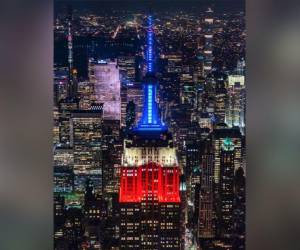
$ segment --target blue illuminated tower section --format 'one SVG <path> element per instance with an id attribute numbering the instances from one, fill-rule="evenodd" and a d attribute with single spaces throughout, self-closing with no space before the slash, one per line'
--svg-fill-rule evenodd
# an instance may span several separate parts
<path id="1" fill-rule="evenodd" d="M 146 75 L 144 79 L 144 104 L 143 113 L 141 118 L 136 129 L 138 131 L 160 131 L 167 130 L 166 126 L 162 122 L 158 113 L 158 108 L 156 100 L 157 84 L 157 80 L 155 75 L 154 54 L 154 31 L 153 27 L 152 16 L 148 16 L 147 37 L 147 46 L 145 55 L 147 64 L 147 71 Z"/>
<path id="2" fill-rule="evenodd" d="M 146 53 L 147 67 L 147 73 L 153 73 L 154 69 L 153 67 L 154 65 L 154 57 L 153 53 L 154 53 L 153 49 L 153 45 L 154 39 L 153 41 L 154 32 L 153 27 L 152 16 L 149 16 L 148 19 L 147 36 L 147 49 Z"/>
<path id="3" fill-rule="evenodd" d="M 158 82 L 155 73 L 155 41 L 152 21 L 152 17 L 149 15 L 147 29 L 147 40 L 145 52 L 145 59 L 147 67 L 147 71 L 143 81 L 144 93 L 144 104 L 142 117 L 135 128 L 129 131 L 128 135 L 124 141 L 124 151 L 122 157 L 122 164 L 120 174 L 119 196 L 120 212 L 120 250 L 136 249 L 149 250 L 157 249 L 164 250 L 180 250 L 181 235 L 180 226 L 180 209 L 181 205 L 179 184 L 181 171 L 178 165 L 176 150 L 173 143 L 172 135 L 161 120 L 159 114 L 158 105 L 156 101 L 156 94 Z"/>

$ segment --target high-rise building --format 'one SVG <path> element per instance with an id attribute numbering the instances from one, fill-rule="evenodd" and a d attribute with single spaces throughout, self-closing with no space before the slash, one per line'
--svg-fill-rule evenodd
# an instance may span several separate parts
<path id="1" fill-rule="evenodd" d="M 193 76 L 190 74 L 181 74 L 180 79 L 180 91 L 181 103 L 185 104 L 189 104 L 192 108 L 193 107 L 196 105 L 195 100 L 196 102 L 196 85 L 194 81 L 193 80 Z"/>
<path id="2" fill-rule="evenodd" d="M 245 112 L 246 102 L 245 81 L 245 77 L 242 75 L 229 75 L 228 78 L 227 86 L 228 96 L 228 102 L 226 112 L 226 122 L 229 127 L 237 126 L 241 128 L 242 132 L 245 126 Z"/>
<path id="3" fill-rule="evenodd" d="M 236 152 L 234 144 L 230 138 L 226 138 L 223 142 L 221 146 L 221 151 L 220 160 L 221 158 L 220 167 L 220 172 L 219 195 L 219 200 L 220 204 L 219 211 L 219 225 L 218 229 L 220 230 L 220 236 L 223 238 L 232 238 L 234 224 L 233 223 L 234 196 L 234 178 L 235 166 L 234 162 L 235 158 L 235 152 Z"/>
<path id="4" fill-rule="evenodd" d="M 226 124 L 218 124 L 216 128 L 214 130 L 211 135 L 212 137 L 212 144 L 214 155 L 214 181 L 217 185 L 220 181 L 221 175 L 220 169 L 221 159 L 221 151 L 223 143 L 226 139 L 230 138 L 232 141 L 234 145 L 235 148 L 234 167 L 235 172 L 240 166 L 241 168 L 242 156 L 241 154 L 242 150 L 242 136 L 238 127 L 230 128 L 228 128 Z"/>
<path id="5" fill-rule="evenodd" d="M 54 201 L 54 207 L 53 205 L 54 213 L 54 231 L 55 247 L 57 247 L 57 241 L 61 240 L 63 237 L 63 227 L 65 220 L 65 202 L 64 197 L 59 195 L 55 195 L 53 199 Z"/>
<path id="6" fill-rule="evenodd" d="M 221 76 L 223 75 L 219 75 L 216 80 L 215 95 L 215 114 L 216 122 L 219 123 L 224 123 L 225 121 L 226 110 L 227 96 L 227 91 L 225 87 L 224 78 Z"/>
<path id="7" fill-rule="evenodd" d="M 100 223 L 102 215 L 102 200 L 94 194 L 93 185 L 89 179 L 87 179 L 86 182 L 85 186 L 84 205 L 84 210 L 85 216 L 88 222 L 88 224 L 96 225 Z"/>
<path id="8" fill-rule="evenodd" d="M 133 101 L 134 102 L 136 106 L 135 111 L 135 119 L 137 122 L 141 118 L 143 110 L 143 86 L 141 83 L 137 82 L 126 85 L 128 86 L 127 87 L 127 103 L 131 101 Z"/>
<path id="9" fill-rule="evenodd" d="M 78 110 L 78 103 L 75 101 L 69 99 L 65 99 L 60 102 L 59 107 L 59 117 L 58 121 L 59 131 L 59 143 L 66 147 L 69 147 L 71 142 L 71 134 L 72 132 L 70 126 L 71 113 L 74 111 Z"/>
<path id="10" fill-rule="evenodd" d="M 81 111 L 73 112 L 71 119 L 71 126 L 72 130 L 71 145 L 73 146 L 74 156 L 75 190 L 83 192 L 86 178 L 92 178 L 91 175 L 95 180 L 95 184 L 97 184 L 95 188 L 98 193 L 102 193 L 102 155 L 101 151 L 103 128 L 102 122 L 103 122 L 102 110 L 93 110 L 87 111 L 83 110 Z"/>
<path id="11" fill-rule="evenodd" d="M 92 109 L 92 105 L 95 103 L 94 88 L 94 84 L 88 81 L 83 81 L 78 83 L 78 96 L 80 97 L 79 104 L 79 109 L 82 110 L 88 110 Z"/>
<path id="12" fill-rule="evenodd" d="M 224 124 L 218 124 L 211 135 L 212 148 L 214 155 L 214 197 L 215 230 L 216 237 L 223 239 L 222 243 L 232 247 L 232 238 L 234 234 L 234 202 L 235 198 L 234 183 L 234 178 L 236 171 L 242 167 L 241 148 L 242 150 L 242 136 L 239 127 L 229 128 Z"/>
<path id="13" fill-rule="evenodd" d="M 67 93 L 67 97 L 69 101 L 77 98 L 77 90 L 78 86 L 77 75 L 77 69 L 74 68 L 73 49 L 73 28 L 72 30 L 73 24 L 73 11 L 71 7 L 71 5 L 68 11 L 68 33 L 67 37 L 68 49 L 68 78 Z"/>
<path id="14" fill-rule="evenodd" d="M 235 192 L 234 213 L 234 247 L 238 248 L 239 249 L 245 249 L 245 228 L 246 224 L 245 215 L 245 203 L 246 199 L 245 194 L 246 196 L 245 175 L 243 169 L 244 168 L 240 168 L 236 171 L 235 176 L 235 188 L 234 186 Z"/>
<path id="15" fill-rule="evenodd" d="M 53 130 L 52 128 L 53 136 L 53 143 L 54 145 L 59 144 L 60 140 L 59 139 L 59 118 L 60 114 L 58 108 L 59 107 L 54 106 L 53 109 Z"/>
<path id="16" fill-rule="evenodd" d="M 54 193 L 70 193 L 73 191 L 74 181 L 73 169 L 67 166 L 55 166 L 54 171 Z"/>
<path id="17" fill-rule="evenodd" d="M 129 101 L 131 102 L 128 102 L 126 109 L 126 127 L 127 129 L 131 128 L 132 125 L 134 125 L 135 121 L 136 112 L 135 111 L 136 106 L 134 102 L 133 101 Z"/>
<path id="18" fill-rule="evenodd" d="M 201 161 L 202 150 L 201 135 L 201 129 L 198 123 L 192 122 L 188 128 L 188 132 L 185 141 L 185 150 L 184 148 L 185 155 L 186 165 L 185 163 L 184 173 L 186 177 L 187 198 L 191 204 L 195 204 L 195 189 L 197 185 L 200 185 Z M 189 212 L 195 213 L 194 210 Z M 191 219 L 194 216 L 190 216 Z"/>
<path id="19" fill-rule="evenodd" d="M 119 121 L 113 120 L 103 120 L 103 142 L 101 148 L 102 156 L 103 160 L 102 171 L 102 177 L 103 195 L 105 196 L 112 193 L 118 193 L 119 185 L 119 180 L 118 176 L 119 170 L 121 164 L 121 160 L 123 149 L 123 144 L 120 138 L 120 125 Z"/>
<path id="20" fill-rule="evenodd" d="M 73 149 L 70 147 L 66 147 L 58 145 L 57 144 L 54 150 L 54 166 L 67 166 L 71 168 L 73 168 L 74 160 L 73 153 Z"/>
<path id="21" fill-rule="evenodd" d="M 97 103 L 103 103 L 103 120 L 121 120 L 121 95 L 120 91 L 121 89 L 119 69 L 116 62 L 112 61 L 108 61 L 100 60 L 97 61 L 90 59 L 89 64 L 89 79 L 94 85 L 95 98 Z"/>
<path id="22" fill-rule="evenodd" d="M 84 231 L 82 222 L 83 220 L 83 214 L 80 208 L 73 207 L 66 210 L 66 218 L 63 229 L 63 236 L 64 240 L 62 243 L 65 245 L 56 248 L 61 249 L 74 249 L 78 248 L 79 245 L 82 240 Z"/>
<path id="23" fill-rule="evenodd" d="M 127 84 L 123 82 L 121 82 L 121 93 L 120 91 L 121 99 L 121 126 L 123 129 L 126 125 L 126 116 L 127 100 Z"/>
<path id="24" fill-rule="evenodd" d="M 204 64 L 203 68 L 204 72 L 204 76 L 206 76 L 212 71 L 213 53 L 213 23 L 214 25 L 213 10 L 210 8 L 209 7 L 205 13 L 204 22 L 204 26 L 203 31 L 204 29 L 204 34 L 205 42 L 203 51 L 204 57 Z"/>
<path id="25" fill-rule="evenodd" d="M 154 36 L 151 16 L 148 17 L 146 62 L 147 64 L 147 73 L 144 80 L 144 104 L 142 116 L 135 129 L 133 129 L 124 143 L 124 151 L 121 172 L 119 199 L 120 205 L 120 235 L 121 249 L 180 249 L 180 203 L 179 180 L 180 172 L 171 135 L 164 124 L 160 119 L 156 99 L 157 82 L 154 71 L 154 63 L 153 50 Z"/>
<path id="26" fill-rule="evenodd" d="M 135 56 L 119 56 L 117 62 L 118 60 L 118 65 L 122 78 L 122 82 L 134 82 L 136 79 L 136 63 Z"/>
<path id="27" fill-rule="evenodd" d="M 67 98 L 67 89 L 69 73 L 68 72 L 68 68 L 66 67 L 55 67 L 54 70 L 54 105 L 58 107 L 60 101 L 61 101 Z"/>
<path id="28" fill-rule="evenodd" d="M 201 179 L 201 183 L 199 193 L 199 203 L 198 230 L 198 237 L 201 239 L 210 239 L 215 236 L 214 215 L 214 156 L 211 149 L 209 140 L 206 140 L 204 147 L 204 152 L 202 156 Z"/>

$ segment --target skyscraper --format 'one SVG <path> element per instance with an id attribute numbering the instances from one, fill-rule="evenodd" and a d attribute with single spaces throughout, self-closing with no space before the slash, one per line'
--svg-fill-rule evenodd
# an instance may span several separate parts
<path id="1" fill-rule="evenodd" d="M 152 17 L 148 16 L 147 39 L 147 49 L 146 53 L 147 71 L 144 81 L 144 104 L 142 117 L 135 128 L 133 129 L 124 143 L 124 152 L 122 166 L 121 170 L 119 199 L 120 205 L 120 229 L 121 249 L 180 249 L 180 205 L 179 182 L 180 170 L 177 162 L 176 153 L 172 140 L 172 135 L 168 131 L 167 126 L 160 120 L 156 98 L 157 80 L 155 75 L 154 64 L 154 35 L 152 21 Z"/>
<path id="2" fill-rule="evenodd" d="M 245 95 L 246 97 L 245 90 L 245 76 L 243 75 L 238 75 L 234 74 L 236 75 L 229 75 L 228 78 L 227 86 L 228 96 L 228 104 L 226 112 L 226 122 L 229 127 L 237 126 L 241 128 L 242 129 L 242 131 L 245 126 L 245 114 L 246 100 Z M 242 70 L 238 70 L 236 71 L 240 71 Z"/>
<path id="3" fill-rule="evenodd" d="M 209 239 L 215 237 L 214 216 L 214 180 L 213 182 L 214 174 L 214 156 L 208 141 L 205 142 L 204 148 L 204 152 L 202 157 L 201 180 L 201 184 L 199 192 L 199 200 L 200 200 L 198 224 L 198 237 L 201 239 Z"/>
<path id="4" fill-rule="evenodd" d="M 141 118 L 143 110 L 143 87 L 141 83 L 134 82 L 136 83 L 127 84 L 127 103 L 131 101 L 136 105 L 135 112 L 135 120 L 137 121 Z"/>
<path id="5" fill-rule="evenodd" d="M 121 88 L 120 81 L 119 69 L 116 62 L 112 61 L 108 61 L 100 60 L 96 61 L 91 59 L 89 63 L 89 77 L 90 81 L 94 84 L 95 98 L 97 103 L 103 103 L 103 116 L 104 120 L 116 120 L 121 121 L 121 96 L 120 92 Z"/>
<path id="6" fill-rule="evenodd" d="M 74 67 L 73 62 L 74 62 L 73 55 L 73 32 L 72 28 L 73 16 L 73 11 L 70 5 L 68 12 L 68 33 L 67 37 L 68 47 L 68 62 L 69 80 L 67 90 L 67 95 L 69 100 L 72 100 L 76 98 L 77 96 L 77 78 L 76 73 L 77 75 L 77 71 Z"/>
<path id="7" fill-rule="evenodd" d="M 136 106 L 134 102 L 133 101 L 129 101 L 131 102 L 128 102 L 126 109 L 126 128 L 128 129 L 134 124 L 135 120 L 136 113 L 135 110 Z"/>
<path id="8" fill-rule="evenodd" d="M 210 8 L 209 7 L 205 13 L 204 24 L 204 36 L 205 40 L 204 49 L 204 67 L 203 65 L 204 72 L 204 76 L 206 76 L 212 71 L 213 53 L 213 23 L 214 25 L 213 10 Z"/>
<path id="9" fill-rule="evenodd" d="M 239 128 L 235 127 L 236 128 L 229 128 L 224 124 L 218 124 L 211 135 L 212 137 L 212 144 L 214 155 L 214 181 L 217 185 L 219 183 L 221 176 L 220 170 L 221 158 L 221 151 L 224 140 L 228 139 L 229 138 L 231 139 L 234 145 L 235 149 L 234 166 L 234 170 L 237 170 L 240 166 L 241 168 L 241 162 L 242 136 L 240 132 Z"/>
<path id="10" fill-rule="evenodd" d="M 102 156 L 101 152 L 102 138 L 102 126 L 103 128 L 102 121 L 103 121 L 102 114 L 102 110 L 92 110 L 88 111 L 81 110 L 72 113 L 71 122 L 72 133 L 71 140 L 71 145 L 73 146 L 74 154 L 74 163 L 75 185 L 75 190 L 78 191 L 83 192 L 87 178 L 94 179 L 94 186 L 97 193 L 102 193 Z"/>
<path id="11" fill-rule="evenodd" d="M 223 142 L 221 147 L 221 151 L 220 178 L 219 199 L 220 197 L 220 214 L 218 214 L 219 218 L 220 226 L 219 225 L 220 233 L 221 238 L 231 238 L 233 231 L 233 226 L 234 192 L 234 174 L 235 146 L 230 138 L 226 138 Z"/>
<path id="12" fill-rule="evenodd" d="M 59 126 L 59 141 L 61 144 L 69 146 L 70 144 L 70 132 L 71 134 L 70 126 L 70 122 L 71 112 L 78 109 L 78 104 L 77 93 L 78 89 L 77 82 L 77 75 L 76 77 L 77 72 L 73 65 L 73 40 L 72 23 L 73 19 L 72 8 L 70 7 L 68 11 L 68 33 L 67 37 L 68 51 L 68 74 L 66 87 L 66 91 L 65 98 L 60 99 L 60 95 L 58 95 L 59 121 L 58 120 Z M 63 83 L 62 78 L 59 82 L 60 84 Z M 61 86 L 57 86 L 59 91 L 60 87 Z"/>
<path id="13" fill-rule="evenodd" d="M 59 142 L 63 145 L 69 147 L 71 138 L 70 139 L 71 132 L 70 123 L 71 113 L 76 110 L 78 110 L 78 103 L 75 101 L 71 100 L 67 98 L 61 101 L 59 105 L 59 116 L 58 120 L 59 132 Z"/>
<path id="14" fill-rule="evenodd" d="M 120 74 L 122 75 L 122 80 L 125 81 L 134 82 L 136 78 L 136 61 L 134 56 L 119 56 L 118 59 L 118 66 L 120 70 Z"/>
<path id="15" fill-rule="evenodd" d="M 216 76 L 216 80 L 215 97 L 215 115 L 217 123 L 224 123 L 225 121 L 226 106 L 227 100 L 227 92 L 225 88 L 224 80 L 224 76 L 221 74 L 220 74 Z"/>

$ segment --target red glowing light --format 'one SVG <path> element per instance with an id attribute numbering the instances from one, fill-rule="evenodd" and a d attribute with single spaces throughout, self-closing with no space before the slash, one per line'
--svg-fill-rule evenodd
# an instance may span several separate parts
<path id="1" fill-rule="evenodd" d="M 144 165 L 136 167 L 122 167 L 120 177 L 121 175 L 120 186 L 119 200 L 121 203 L 130 202 L 140 202 L 143 200 L 158 200 L 158 202 L 173 202 L 177 203 L 180 202 L 179 187 L 179 179 L 180 171 L 177 166 L 171 167 L 162 167 L 161 165 L 154 163 L 149 163 Z"/>

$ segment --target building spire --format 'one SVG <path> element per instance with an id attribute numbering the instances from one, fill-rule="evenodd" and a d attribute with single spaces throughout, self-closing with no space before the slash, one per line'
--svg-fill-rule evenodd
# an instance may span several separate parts
<path id="1" fill-rule="evenodd" d="M 157 84 L 157 80 L 155 76 L 154 44 L 154 34 L 152 16 L 150 15 L 147 19 L 148 23 L 147 24 L 147 47 L 145 55 L 146 59 L 147 67 L 147 71 L 146 75 L 144 79 L 144 102 L 143 113 L 141 119 L 138 124 L 137 130 L 142 131 L 140 130 L 149 131 L 156 131 L 167 130 L 166 126 L 162 122 L 158 110 L 158 106 L 156 100 Z"/>
<path id="2" fill-rule="evenodd" d="M 77 98 L 77 78 L 76 76 L 77 72 L 74 67 L 73 62 L 73 34 L 72 29 L 73 13 L 72 8 L 70 5 L 68 8 L 68 33 L 67 37 L 68 47 L 68 63 L 69 79 L 67 89 L 67 97 L 69 100 L 73 100 Z"/>
<path id="3" fill-rule="evenodd" d="M 147 73 L 153 73 L 154 69 L 154 59 L 153 42 L 154 42 L 153 38 L 154 34 L 153 25 L 152 17 L 150 14 L 148 17 L 147 38 L 147 51 L 146 55 L 147 65 Z"/>
<path id="4" fill-rule="evenodd" d="M 68 60 L 69 68 L 70 76 L 72 71 L 73 65 L 73 44 L 72 27 L 72 12 L 73 11 L 69 10 L 68 25 L 68 38 L 67 36 L 68 44 Z"/>

